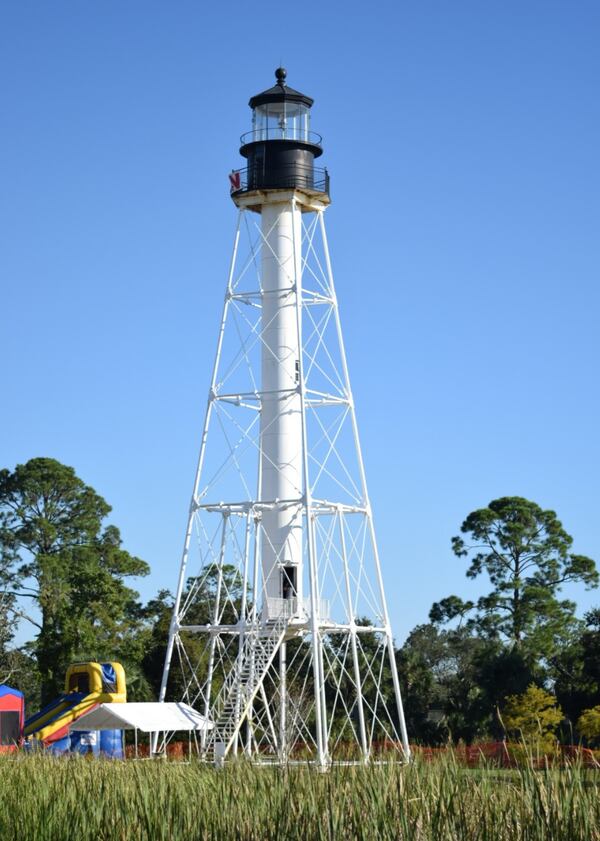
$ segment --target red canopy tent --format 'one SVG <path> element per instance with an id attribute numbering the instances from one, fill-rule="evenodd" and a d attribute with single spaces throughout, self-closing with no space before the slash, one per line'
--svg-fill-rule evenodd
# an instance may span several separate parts
<path id="1" fill-rule="evenodd" d="M 21 744 L 23 740 L 24 714 L 24 695 L 18 690 L 5 685 L 0 685 L 0 754 L 16 750 Z"/>

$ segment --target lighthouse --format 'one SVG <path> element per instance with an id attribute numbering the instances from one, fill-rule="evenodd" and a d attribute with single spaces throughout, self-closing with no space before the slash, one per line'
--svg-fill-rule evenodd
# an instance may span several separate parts
<path id="1" fill-rule="evenodd" d="M 175 692 L 210 718 L 215 727 L 203 735 L 198 750 L 217 764 L 243 754 L 267 762 L 307 758 L 323 769 L 340 754 L 348 761 L 369 762 L 385 748 L 386 754 L 407 760 L 409 751 L 389 616 L 348 370 L 324 217 L 330 202 L 329 172 L 319 166 L 323 139 L 310 127 L 313 99 L 288 85 L 286 69 L 279 67 L 273 86 L 251 97 L 252 128 L 241 136 L 240 153 L 246 165 L 229 173 L 230 191 L 238 215 L 178 579 L 159 698 Z"/>

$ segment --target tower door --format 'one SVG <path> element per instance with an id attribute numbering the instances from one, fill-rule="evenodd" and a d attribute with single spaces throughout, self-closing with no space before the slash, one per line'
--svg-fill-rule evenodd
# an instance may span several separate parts
<path id="1" fill-rule="evenodd" d="M 290 599 L 295 597 L 297 593 L 297 567 L 292 565 L 283 566 L 282 573 L 282 597 L 285 599 Z"/>

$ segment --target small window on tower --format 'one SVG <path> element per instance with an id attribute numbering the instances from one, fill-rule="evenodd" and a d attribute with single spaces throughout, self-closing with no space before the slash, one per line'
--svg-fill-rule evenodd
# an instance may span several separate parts
<path id="1" fill-rule="evenodd" d="M 295 380 L 296 384 L 299 383 L 299 373 L 300 375 L 299 368 L 299 360 L 295 360 Z"/>

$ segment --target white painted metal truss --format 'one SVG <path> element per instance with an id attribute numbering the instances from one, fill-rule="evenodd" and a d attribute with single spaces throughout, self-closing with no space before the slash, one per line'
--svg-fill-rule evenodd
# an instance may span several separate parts
<path id="1" fill-rule="evenodd" d="M 309 212 L 302 206 L 293 249 L 302 257 L 293 263 L 289 294 L 295 296 L 295 322 L 301 350 L 296 366 L 296 381 L 288 391 L 300 394 L 302 484 L 287 499 L 266 499 L 261 491 L 261 465 L 266 457 L 261 444 L 261 406 L 266 398 L 261 371 L 266 327 L 262 311 L 266 295 L 261 283 L 262 251 L 273 248 L 261 214 L 242 208 L 239 215 L 203 431 L 160 696 L 184 701 L 215 722 L 215 729 L 201 734 L 199 748 L 207 759 L 218 761 L 244 753 L 259 762 L 313 761 L 323 768 L 333 759 L 364 762 L 382 754 L 408 759 L 409 752 L 392 638 L 352 398 L 325 229 L 323 206 Z M 263 519 L 274 509 L 302 518 L 301 579 L 285 595 L 268 593 L 261 558 L 270 540 Z M 279 395 L 283 412 L 287 404 L 283 391 Z M 292 195 L 290 204 L 297 210 L 298 195 Z"/>

